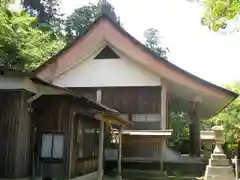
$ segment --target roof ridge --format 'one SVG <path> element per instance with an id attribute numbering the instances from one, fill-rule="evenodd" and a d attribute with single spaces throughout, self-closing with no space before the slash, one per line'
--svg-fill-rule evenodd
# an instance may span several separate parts
<path id="1" fill-rule="evenodd" d="M 53 56 L 48 60 L 33 71 L 32 70 L 33 74 L 37 73 L 41 70 L 48 64 L 49 64 L 55 60 L 60 55 L 68 50 L 86 35 L 95 25 L 99 23 L 101 19 L 107 19 L 118 31 L 124 35 L 129 38 L 143 50 L 147 53 L 151 54 L 157 61 L 160 61 L 176 71 L 180 72 L 189 77 L 194 79 L 200 83 L 210 86 L 213 88 L 217 89 L 222 92 L 234 97 L 234 99 L 238 97 L 240 95 L 239 94 L 224 88 L 220 86 L 218 86 L 195 75 L 188 72 L 162 57 L 161 57 L 153 51 L 147 47 L 129 33 L 122 27 L 116 22 L 112 20 L 112 18 L 107 15 L 107 14 L 103 12 L 104 13 L 99 14 L 95 20 L 86 28 L 83 35 L 76 38 L 69 44 L 64 48 Z"/>

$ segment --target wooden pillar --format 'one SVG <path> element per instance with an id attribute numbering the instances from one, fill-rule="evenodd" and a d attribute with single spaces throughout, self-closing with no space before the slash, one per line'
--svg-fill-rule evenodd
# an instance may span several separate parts
<path id="1" fill-rule="evenodd" d="M 170 107 L 170 103 L 169 96 L 167 93 L 167 102 L 166 115 L 167 113 L 166 117 L 167 125 L 166 124 L 166 129 L 171 129 L 170 126 L 170 112 L 171 114 Z"/>
<path id="2" fill-rule="evenodd" d="M 122 179 L 122 134 L 124 127 L 125 126 L 121 126 L 119 132 L 119 139 L 118 154 L 118 173 L 119 179 Z"/>
<path id="3" fill-rule="evenodd" d="M 161 130 L 166 130 L 167 126 L 167 89 L 165 85 L 166 84 L 162 84 L 161 95 Z"/>
<path id="4" fill-rule="evenodd" d="M 72 175 L 72 168 L 73 152 L 73 148 L 75 140 L 73 137 L 74 137 L 74 124 L 75 126 L 74 122 L 76 121 L 75 116 L 76 118 L 76 113 L 72 111 L 72 109 L 70 110 L 69 125 L 69 131 L 68 129 L 69 136 L 68 141 L 69 145 L 67 149 L 68 153 L 67 154 L 68 159 L 67 166 L 67 178 L 70 179 Z"/>
<path id="5" fill-rule="evenodd" d="M 102 180 L 104 172 L 103 168 L 103 164 L 104 146 L 103 148 L 104 144 L 104 122 L 102 119 L 100 122 L 100 126 L 99 143 L 98 160 L 98 180 Z M 97 92 L 97 102 L 100 103 L 101 103 L 102 99 L 102 92 L 103 91 L 99 90 Z"/>
<path id="6" fill-rule="evenodd" d="M 201 153 L 201 149 L 200 134 L 200 122 L 201 124 L 199 117 L 199 106 L 200 102 L 198 101 L 194 101 L 191 106 L 190 113 L 189 111 L 190 122 L 191 122 L 189 126 L 190 134 L 190 155 L 194 157 L 200 157 Z"/>
<path id="7" fill-rule="evenodd" d="M 161 97 L 161 112 L 160 129 L 162 130 L 166 130 L 167 126 L 167 89 L 166 85 L 162 82 Z M 161 149 L 160 151 L 161 153 L 160 162 L 160 167 L 162 172 L 163 170 L 163 160 L 165 156 L 166 146 L 166 139 L 164 138 L 165 139 L 161 139 L 160 145 Z"/>
<path id="8" fill-rule="evenodd" d="M 32 95 L 25 91 L 10 91 L 8 92 L 1 92 L 0 97 L 1 101 L 4 105 L 1 106 L 0 111 L 0 176 L 8 179 L 13 178 L 18 178 L 30 176 L 31 168 L 31 126 L 32 128 L 31 119 L 31 113 L 27 99 Z"/>

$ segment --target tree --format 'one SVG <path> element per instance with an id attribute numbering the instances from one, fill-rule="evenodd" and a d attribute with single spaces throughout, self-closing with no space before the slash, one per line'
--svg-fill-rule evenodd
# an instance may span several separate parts
<path id="1" fill-rule="evenodd" d="M 5 7 L 11 3 L 15 2 L 13 1 L 15 0 L 0 0 L 0 6 L 1 6 Z"/>
<path id="2" fill-rule="evenodd" d="M 229 21 L 232 20 L 236 19 L 240 12 L 240 1 L 236 0 L 206 0 L 205 5 L 205 11 L 204 15 L 202 19 L 202 24 L 207 26 L 212 30 L 217 31 L 226 27 Z"/>
<path id="3" fill-rule="evenodd" d="M 175 143 L 179 143 L 180 140 L 185 138 L 189 136 L 189 122 L 187 116 L 189 116 L 185 113 L 181 112 L 177 112 L 171 111 L 170 115 L 170 119 L 171 129 L 173 129 L 174 130 L 172 134 L 171 140 L 175 142 Z"/>
<path id="4" fill-rule="evenodd" d="M 49 24 L 55 31 L 59 33 L 61 30 L 61 25 L 63 22 L 63 14 L 60 13 L 60 0 L 22 0 L 22 4 L 23 6 L 32 16 L 37 17 L 38 21 L 37 22 L 39 26 L 43 28 L 43 30 L 48 29 Z"/>
<path id="5" fill-rule="evenodd" d="M 60 40 L 53 36 L 53 34 L 50 30 L 49 32 L 43 31 L 36 26 L 35 25 L 37 18 L 31 17 L 29 13 L 23 11 L 19 12 L 10 12 L 6 7 L 1 7 L 0 10 L 0 66 L 15 68 L 23 70 L 30 70 L 35 68 L 41 64 L 41 63 L 63 47 L 64 43 Z"/>
<path id="6" fill-rule="evenodd" d="M 69 16 L 67 18 L 65 24 L 66 37 L 68 42 L 71 42 L 75 37 L 83 35 L 86 29 L 96 18 L 99 14 L 105 14 L 113 20 L 120 24 L 120 19 L 116 14 L 112 5 L 105 0 L 100 0 L 97 4 L 93 4 L 91 3 L 80 8 L 75 9 L 73 13 Z"/>
<path id="7" fill-rule="evenodd" d="M 111 19 L 119 24 L 121 24 L 120 22 L 120 18 L 117 16 L 115 12 L 115 8 L 106 0 L 100 0 L 98 4 L 98 9 L 100 10 L 98 10 L 100 14 L 104 13 L 104 14 L 109 15 L 107 16 L 111 18 Z"/>
<path id="8" fill-rule="evenodd" d="M 67 17 L 65 24 L 66 29 L 65 27 L 67 41 L 71 41 L 76 37 L 84 34 L 84 32 L 87 26 L 96 19 L 97 15 L 97 5 L 93 4 L 90 3 L 90 4 L 74 10 L 74 11 L 71 15 Z"/>
<path id="9" fill-rule="evenodd" d="M 163 58 L 167 59 L 167 54 L 169 51 L 169 49 L 165 47 L 162 46 L 161 41 L 162 38 L 161 37 L 158 30 L 153 28 L 151 28 L 147 29 L 144 33 L 145 43 L 144 42 L 145 46 L 146 46 L 153 51 L 158 55 Z"/>
<path id="10" fill-rule="evenodd" d="M 238 98 L 235 100 L 224 109 L 216 116 L 210 119 L 204 121 L 205 125 L 209 127 L 211 127 L 215 125 L 223 125 L 225 130 L 226 140 L 227 143 L 231 145 L 231 146 L 240 142 L 240 99 Z M 240 93 L 240 82 L 229 85 L 225 87 L 236 92 Z"/>

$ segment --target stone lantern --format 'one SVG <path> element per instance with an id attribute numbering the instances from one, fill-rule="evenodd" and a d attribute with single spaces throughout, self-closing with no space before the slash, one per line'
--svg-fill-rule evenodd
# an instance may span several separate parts
<path id="1" fill-rule="evenodd" d="M 222 154 L 223 156 L 224 152 L 222 148 L 222 146 L 225 142 L 224 134 L 224 130 L 223 126 L 216 126 L 212 127 L 213 132 L 214 130 L 215 138 L 215 147 L 213 153 L 214 154 Z"/>
<path id="2" fill-rule="evenodd" d="M 214 131 L 215 141 L 215 147 L 210 159 L 209 160 L 209 164 L 206 168 L 204 180 L 233 180 L 235 179 L 232 166 L 231 166 L 229 161 L 223 151 L 222 146 L 223 145 L 225 141 L 224 134 L 224 130 L 223 126 L 215 126 L 211 129 Z"/>

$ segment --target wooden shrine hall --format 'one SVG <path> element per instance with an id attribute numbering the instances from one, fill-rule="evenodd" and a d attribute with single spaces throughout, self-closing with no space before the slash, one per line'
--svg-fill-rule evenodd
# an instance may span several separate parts
<path id="1" fill-rule="evenodd" d="M 49 176 L 58 179 L 70 179 L 74 178 L 79 180 L 83 177 L 89 179 L 102 179 L 104 170 L 103 164 L 104 154 L 108 147 L 104 135 L 114 134 L 106 124 L 116 124 L 119 143 L 117 154 L 118 164 L 118 175 L 121 176 L 121 159 L 126 158 L 133 161 L 138 158 L 146 160 L 153 159 L 162 163 L 171 160 L 166 156 L 168 149 L 167 141 L 172 131 L 170 125 L 170 112 L 176 110 L 188 114 L 190 122 L 190 136 L 191 156 L 199 157 L 201 153 L 200 149 L 200 130 L 201 120 L 214 116 L 239 96 L 238 94 L 213 84 L 191 74 L 155 54 L 132 36 L 117 23 L 103 13 L 86 29 L 85 35 L 79 37 L 36 69 L 30 77 L 11 70 L 4 71 L 0 77 L 1 100 L 5 105 L 0 107 L 0 162 L 5 162 L 0 164 L 0 177 L 6 178 L 41 177 Z"/>
<path id="2" fill-rule="evenodd" d="M 170 121 L 170 112 L 177 110 L 188 114 L 190 122 L 190 137 L 191 155 L 195 157 L 199 157 L 201 153 L 200 140 L 200 120 L 214 116 L 224 108 L 236 98 L 238 94 L 213 84 L 191 74 L 162 58 L 150 50 L 132 36 L 117 23 L 107 15 L 103 13 L 86 29 L 85 35 L 77 38 L 69 45 L 55 55 L 34 71 L 35 75 L 39 78 L 54 85 L 70 89 L 75 92 L 83 94 L 91 99 L 96 100 L 96 91 L 101 89 L 102 95 L 102 103 L 120 112 L 125 119 L 127 119 L 133 123 L 127 130 L 150 131 L 158 130 L 163 132 L 159 134 L 158 140 L 153 140 L 152 136 L 145 135 L 145 138 L 149 138 L 149 141 L 140 141 L 139 137 L 135 136 L 124 140 L 123 147 L 123 156 L 134 156 L 140 158 L 154 158 L 159 161 L 161 154 L 167 151 L 167 138 L 170 136 L 164 134 L 171 132 Z M 143 148 L 148 146 L 148 152 Z M 134 143 L 126 142 L 134 140 Z M 164 159 L 161 161 L 168 161 L 168 159 Z"/>
<path id="3" fill-rule="evenodd" d="M 25 73 L 10 69 L 0 68 L 0 98 L 2 104 L 0 110 L 0 179 L 17 179 L 26 178 L 31 179 L 48 177 L 56 179 L 69 179 L 73 177 L 80 177 L 85 178 L 86 173 L 88 178 L 95 177 L 100 177 L 103 173 L 103 161 L 104 137 L 104 132 L 108 133 L 108 129 L 104 129 L 103 123 L 117 125 L 122 129 L 129 123 L 122 118 L 118 112 L 101 104 L 101 92 L 97 91 L 98 102 L 92 101 L 85 97 L 73 93 L 70 90 L 51 85 L 35 77 L 31 77 Z M 121 149 L 121 142 L 119 146 Z"/>

